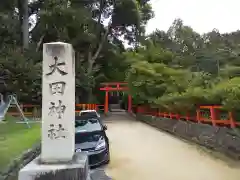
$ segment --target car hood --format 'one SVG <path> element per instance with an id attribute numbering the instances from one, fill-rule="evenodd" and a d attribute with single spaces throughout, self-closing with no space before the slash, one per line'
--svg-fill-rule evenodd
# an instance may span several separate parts
<path id="1" fill-rule="evenodd" d="M 88 150 L 94 150 L 96 148 L 97 144 L 97 142 L 84 142 L 86 143 L 75 144 L 75 149 Z"/>
<path id="2" fill-rule="evenodd" d="M 75 149 L 88 150 L 93 150 L 95 149 L 97 145 L 99 140 L 104 137 L 103 136 L 101 133 L 77 133 L 75 137 Z"/>

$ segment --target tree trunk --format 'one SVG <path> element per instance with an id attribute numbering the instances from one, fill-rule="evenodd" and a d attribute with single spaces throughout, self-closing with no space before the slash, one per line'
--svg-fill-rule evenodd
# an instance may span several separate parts
<path id="1" fill-rule="evenodd" d="M 97 42 L 94 46 L 90 45 L 88 53 L 87 61 L 88 63 L 87 72 L 87 76 L 93 76 L 93 66 L 101 51 L 106 40 L 108 35 L 111 28 L 111 20 L 110 20 L 107 28 L 102 38 L 101 35 L 101 21 L 103 9 L 104 5 L 103 0 L 100 0 L 100 10 L 99 8 L 100 13 L 98 19 L 98 26 L 97 26 L 99 38 L 98 43 Z M 92 93 L 93 91 L 91 85 L 89 85 L 88 96 L 88 103 L 92 103 Z M 93 53 L 94 49 L 96 49 L 95 54 L 94 51 Z"/>
<path id="2" fill-rule="evenodd" d="M 20 27 L 21 31 L 22 33 L 23 21 L 23 5 L 22 0 L 18 0 L 18 9 L 19 11 L 18 16 L 20 24 L 19 29 Z M 23 33 L 20 34 L 20 38 L 21 42 L 20 40 L 21 44 L 23 41 Z"/>
<path id="3" fill-rule="evenodd" d="M 92 54 L 91 49 L 89 49 L 88 56 L 88 62 L 87 73 L 87 77 L 92 76 L 93 65 L 94 61 L 92 58 Z M 92 97 L 92 89 L 91 85 L 89 85 L 89 89 L 87 95 L 88 93 L 88 98 L 87 99 L 88 103 L 91 103 Z"/>
<path id="4" fill-rule="evenodd" d="M 23 47 L 24 49 L 28 49 L 29 47 L 29 22 L 28 7 L 28 0 L 24 0 L 23 5 L 23 21 L 22 26 L 23 42 Z"/>

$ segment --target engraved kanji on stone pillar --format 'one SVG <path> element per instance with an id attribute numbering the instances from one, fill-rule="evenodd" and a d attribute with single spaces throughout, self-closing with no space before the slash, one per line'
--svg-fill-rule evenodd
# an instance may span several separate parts
<path id="1" fill-rule="evenodd" d="M 74 154 L 75 138 L 75 79 L 75 62 L 74 53 L 72 45 L 65 43 L 57 42 L 52 43 L 47 43 L 43 45 L 43 64 L 42 87 L 42 144 L 41 161 L 46 162 L 60 162 L 71 161 Z"/>

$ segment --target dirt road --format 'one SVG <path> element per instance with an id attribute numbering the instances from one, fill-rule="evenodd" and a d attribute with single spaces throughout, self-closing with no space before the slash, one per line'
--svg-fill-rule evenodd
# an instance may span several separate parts
<path id="1" fill-rule="evenodd" d="M 106 174 L 116 180 L 240 180 L 240 165 L 230 161 L 228 159 L 222 160 L 212 156 L 204 150 L 194 145 L 191 145 L 170 135 L 160 131 L 143 123 L 128 119 L 127 116 L 121 115 L 115 115 L 114 119 L 110 121 L 107 119 L 108 128 L 107 133 L 110 139 L 111 151 L 111 162 L 106 169 Z"/>

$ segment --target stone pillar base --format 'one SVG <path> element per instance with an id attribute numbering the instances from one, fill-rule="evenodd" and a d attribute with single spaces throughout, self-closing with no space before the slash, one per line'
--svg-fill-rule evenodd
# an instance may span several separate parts
<path id="1" fill-rule="evenodd" d="M 76 153 L 72 161 L 67 163 L 44 164 L 40 164 L 40 157 L 38 157 L 32 161 L 20 170 L 19 173 L 18 180 L 88 180 L 89 176 L 88 157 L 86 153 L 80 152 L 82 153 Z"/>

